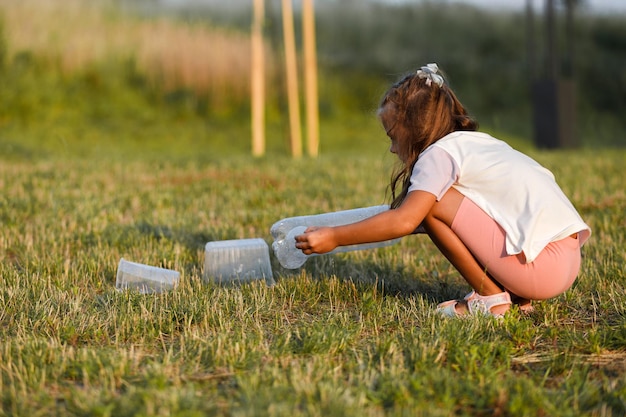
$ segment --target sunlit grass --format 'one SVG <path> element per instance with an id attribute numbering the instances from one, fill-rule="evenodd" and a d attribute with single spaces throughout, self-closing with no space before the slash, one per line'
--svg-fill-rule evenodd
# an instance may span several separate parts
<path id="1" fill-rule="evenodd" d="M 349 115 L 333 105 L 341 79 L 322 85 L 328 101 L 322 103 L 321 158 L 288 159 L 286 127 L 275 117 L 268 115 L 268 157 L 249 158 L 249 115 L 237 107 L 220 116 L 198 96 L 184 92 L 169 95 L 144 84 L 158 80 L 109 58 L 73 75 L 68 72 L 99 56 L 100 47 L 80 49 L 61 34 L 53 40 L 49 31 L 32 31 L 39 14 L 62 3 L 1 1 L 0 5 L 25 13 L 9 20 L 7 32 L 25 37 L 9 44 L 12 59 L 0 77 L 0 414 L 22 416 L 93 415 L 381 416 L 385 415 L 618 416 L 626 414 L 626 251 L 625 151 L 598 150 L 541 152 L 514 136 L 504 138 L 551 169 L 594 233 L 585 247 L 581 274 L 571 290 L 554 299 L 536 303 L 536 312 L 524 317 L 516 308 L 501 323 L 486 319 L 443 320 L 432 312 L 437 302 L 463 295 L 469 288 L 425 236 L 411 236 L 388 248 L 311 258 L 301 270 L 285 270 L 271 257 L 276 283 L 272 288 L 260 282 L 238 287 L 221 287 L 202 281 L 204 246 L 208 241 L 259 237 L 271 244 L 270 226 L 281 218 L 382 204 L 394 158 L 373 112 L 378 98 L 374 80 L 360 91 L 362 99 Z M 181 273 L 181 285 L 175 290 L 150 296 L 114 290 L 116 267 L 121 259 L 174 269 Z M 130 40 L 117 35 L 124 22 L 85 10 L 77 27 L 57 21 L 56 30 L 89 36 L 87 28 L 111 38 L 106 47 L 119 54 L 141 37 L 129 29 Z M 176 42 L 159 41 L 168 60 L 185 62 L 175 47 L 197 37 L 211 43 L 205 30 L 153 22 L 138 25 L 148 40 L 159 32 Z M 56 57 L 66 56 L 62 72 L 41 61 L 50 45 Z M 164 81 L 184 79 L 151 61 Z M 78 13 L 71 1 L 63 13 Z M 19 54 L 29 44 L 35 54 Z"/>
<path id="2" fill-rule="evenodd" d="M 191 413 L 221 415 L 572 415 L 616 416 L 624 413 L 626 353 L 624 248 L 623 152 L 579 153 L 569 151 L 533 154 L 553 171 L 595 232 L 585 249 L 581 275 L 571 290 L 555 299 L 536 303 L 536 313 L 523 317 L 516 309 L 501 323 L 485 319 L 442 320 L 433 313 L 434 303 L 463 294 L 468 288 L 424 236 L 413 236 L 385 249 L 311 258 L 302 270 L 283 270 L 272 257 L 277 286 L 256 283 L 235 288 L 215 286 L 202 281 L 203 245 L 210 240 L 262 237 L 270 244 L 269 226 L 283 217 L 374 205 L 383 202 L 390 157 L 347 154 L 295 161 L 284 157 L 257 160 L 246 157 L 168 162 L 137 157 L 120 161 L 107 153 L 98 158 L 57 157 L 41 160 L 3 161 L 0 165 L 0 216 L 3 226 L 0 238 L 0 274 L 4 283 L 0 292 L 0 378 L 3 412 L 9 415 L 187 415 Z M 115 269 L 120 258 L 180 270 L 182 283 L 177 290 L 152 296 L 114 290 Z"/>

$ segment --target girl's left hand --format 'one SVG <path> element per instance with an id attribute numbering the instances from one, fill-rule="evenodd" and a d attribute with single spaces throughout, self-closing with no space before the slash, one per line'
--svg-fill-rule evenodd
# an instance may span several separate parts
<path id="1" fill-rule="evenodd" d="M 296 243 L 296 247 L 301 250 L 304 254 L 309 255 L 315 253 L 320 254 L 329 252 L 335 249 L 338 245 L 336 241 L 334 230 L 332 227 L 308 227 L 304 233 L 295 237 Z"/>

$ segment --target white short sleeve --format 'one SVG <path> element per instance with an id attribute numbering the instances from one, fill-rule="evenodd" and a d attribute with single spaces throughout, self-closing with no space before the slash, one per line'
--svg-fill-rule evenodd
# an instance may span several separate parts
<path id="1" fill-rule="evenodd" d="M 411 177 L 411 183 L 409 187 L 408 192 L 419 190 L 428 192 L 436 196 L 439 201 L 458 179 L 459 169 L 458 165 L 448 152 L 438 147 L 432 146 L 422 152 L 414 166 Z"/>

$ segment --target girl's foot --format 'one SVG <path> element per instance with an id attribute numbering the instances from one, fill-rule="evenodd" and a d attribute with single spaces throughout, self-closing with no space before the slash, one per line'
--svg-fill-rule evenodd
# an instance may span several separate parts
<path id="1" fill-rule="evenodd" d="M 506 312 L 512 303 L 508 292 L 504 292 L 488 296 L 482 296 L 474 291 L 466 296 L 463 300 L 451 300 L 438 305 L 437 311 L 445 316 L 456 317 L 468 315 L 487 314 L 497 317 L 503 317 Z"/>
<path id="2" fill-rule="evenodd" d="M 509 293 L 511 298 L 512 304 L 517 305 L 521 312 L 527 314 L 531 313 L 535 310 L 532 304 L 532 300 L 518 296 L 512 293 Z M 467 311 L 467 305 L 466 301 L 473 297 L 477 293 L 473 290 L 465 296 L 457 305 L 457 310 L 462 313 Z"/>
<path id="3" fill-rule="evenodd" d="M 530 313 L 534 311 L 534 307 L 532 305 L 532 301 L 529 299 L 520 297 L 515 295 L 511 295 L 511 297 L 512 303 L 517 305 L 521 312 L 526 314 Z"/>

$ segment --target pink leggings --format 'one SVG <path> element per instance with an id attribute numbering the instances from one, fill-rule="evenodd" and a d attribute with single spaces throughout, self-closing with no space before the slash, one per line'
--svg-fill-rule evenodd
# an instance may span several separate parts
<path id="1" fill-rule="evenodd" d="M 570 288 L 576 278 L 580 268 L 581 258 L 579 240 L 572 237 L 549 243 L 532 263 L 524 263 L 524 255 L 506 255 L 505 232 L 494 220 L 468 198 L 464 198 L 453 221 L 451 228 L 466 246 L 489 275 L 508 291 L 520 297 L 537 300 L 550 298 L 558 295 Z"/>

